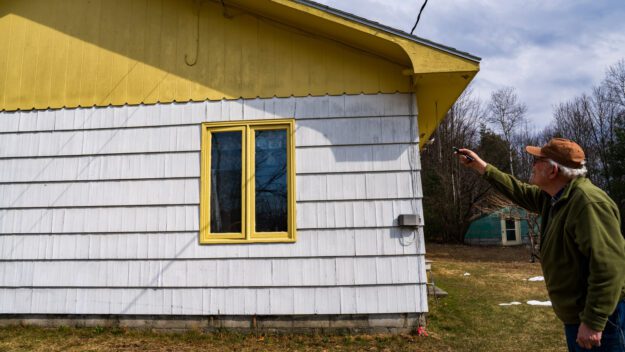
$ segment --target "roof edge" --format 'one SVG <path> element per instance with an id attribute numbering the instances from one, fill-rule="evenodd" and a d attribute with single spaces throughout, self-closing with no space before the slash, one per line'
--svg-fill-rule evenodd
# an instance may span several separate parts
<path id="1" fill-rule="evenodd" d="M 462 58 L 479 63 L 482 59 L 469 53 L 460 51 L 454 48 L 443 45 L 405 32 L 356 15 L 322 4 L 309 0 L 290 0 L 296 3 L 310 7 L 357 23 L 383 31 L 389 34 L 395 35 L 419 44 L 425 45 Z"/>

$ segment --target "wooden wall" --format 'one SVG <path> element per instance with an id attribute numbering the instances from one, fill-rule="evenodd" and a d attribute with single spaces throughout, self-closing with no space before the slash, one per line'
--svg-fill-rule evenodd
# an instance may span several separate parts
<path id="1" fill-rule="evenodd" d="M 190 103 L 0 113 L 0 313 L 37 314 L 350 314 L 416 312 L 427 312 L 423 231 L 397 228 L 397 215 L 416 213 L 422 217 L 420 169 L 414 96 L 410 94 L 380 94 L 214 101 Z M 200 123 L 206 121 L 285 118 L 296 118 L 297 219 L 298 241 L 290 244 L 198 245 Z"/>

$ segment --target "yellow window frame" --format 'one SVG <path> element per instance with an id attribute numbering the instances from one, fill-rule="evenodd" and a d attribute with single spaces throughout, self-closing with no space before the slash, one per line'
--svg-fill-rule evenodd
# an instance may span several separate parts
<path id="1" fill-rule="evenodd" d="M 280 119 L 278 120 L 256 120 L 244 121 L 210 122 L 202 123 L 200 206 L 200 244 L 264 243 L 279 242 L 296 242 L 295 183 L 295 156 L 294 119 Z M 256 232 L 255 173 L 255 132 L 261 130 L 286 130 L 287 158 L 287 232 Z M 211 165 L 211 133 L 241 131 L 242 135 L 242 160 L 241 203 L 242 215 L 241 233 L 210 233 L 210 225 Z"/>

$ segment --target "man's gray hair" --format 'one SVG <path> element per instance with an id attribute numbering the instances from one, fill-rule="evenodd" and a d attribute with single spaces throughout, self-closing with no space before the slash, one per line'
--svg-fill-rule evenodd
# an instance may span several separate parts
<path id="1" fill-rule="evenodd" d="M 547 159 L 549 163 L 553 166 L 557 166 L 560 173 L 564 176 L 570 180 L 580 177 L 584 177 L 587 173 L 587 169 L 585 165 L 585 161 L 583 162 L 582 163 L 582 167 L 576 169 L 567 167 L 560 164 L 550 159 Z"/>

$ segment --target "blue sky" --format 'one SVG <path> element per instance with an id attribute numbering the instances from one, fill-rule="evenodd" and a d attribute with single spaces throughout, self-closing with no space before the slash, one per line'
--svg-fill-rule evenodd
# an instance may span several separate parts
<path id="1" fill-rule="evenodd" d="M 505 86 L 515 87 L 521 100 L 527 104 L 529 122 L 538 129 L 548 124 L 552 117 L 553 106 L 588 91 L 603 79 L 607 67 L 625 58 L 625 0 L 452 0 L 429 0 L 415 34 L 421 37 L 482 57 L 481 70 L 473 84 L 474 94 L 486 101 L 493 90 Z M 423 0 L 316 0 L 321 3 L 409 32 L 415 21 Z"/>

